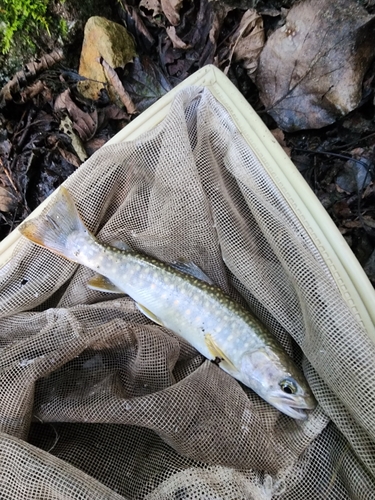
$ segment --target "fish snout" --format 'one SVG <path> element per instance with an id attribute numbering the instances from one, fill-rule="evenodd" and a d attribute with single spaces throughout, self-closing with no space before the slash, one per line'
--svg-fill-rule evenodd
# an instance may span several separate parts
<path id="1" fill-rule="evenodd" d="M 307 396 L 295 395 L 286 395 L 271 397 L 268 402 L 285 414 L 293 418 L 301 420 L 306 420 L 308 417 L 308 411 L 314 410 L 317 404 L 315 398 L 311 395 Z"/>

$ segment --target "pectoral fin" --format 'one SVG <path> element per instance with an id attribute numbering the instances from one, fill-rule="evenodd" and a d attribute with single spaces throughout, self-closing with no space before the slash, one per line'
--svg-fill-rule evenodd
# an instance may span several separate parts
<path id="1" fill-rule="evenodd" d="M 119 293 L 123 294 L 124 292 L 117 287 L 107 278 L 106 277 L 99 274 L 96 274 L 88 281 L 87 286 L 91 289 L 103 292 L 115 293 L 119 294 Z"/>
<path id="2" fill-rule="evenodd" d="M 206 334 L 204 339 L 207 347 L 210 353 L 213 357 L 213 359 L 219 358 L 221 360 L 225 363 L 227 363 L 232 370 L 237 371 L 236 367 L 233 364 L 230 360 L 220 348 L 216 343 L 212 335 L 210 334 Z"/>
<path id="3" fill-rule="evenodd" d="M 164 326 L 161 320 L 157 317 L 148 309 L 144 306 L 138 303 L 136 303 L 138 309 L 149 319 L 155 323 L 161 326 Z"/>

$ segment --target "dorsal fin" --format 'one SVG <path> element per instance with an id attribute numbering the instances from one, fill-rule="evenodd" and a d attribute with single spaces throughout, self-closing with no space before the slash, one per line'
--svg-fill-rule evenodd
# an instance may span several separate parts
<path id="1" fill-rule="evenodd" d="M 133 251 L 133 250 L 128 244 L 121 240 L 115 239 L 113 239 L 108 242 L 108 245 L 120 250 L 125 251 Z"/>
<path id="2" fill-rule="evenodd" d="M 211 285 L 214 285 L 214 283 L 204 272 L 201 268 L 194 263 L 190 261 L 190 262 L 185 261 L 183 259 L 173 262 L 170 266 L 182 272 L 190 275 L 202 281 L 204 281 Z"/>

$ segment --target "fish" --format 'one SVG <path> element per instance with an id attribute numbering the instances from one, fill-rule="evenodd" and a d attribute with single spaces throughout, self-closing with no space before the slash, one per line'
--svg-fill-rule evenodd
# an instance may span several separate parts
<path id="1" fill-rule="evenodd" d="M 229 296 L 219 287 L 195 264 L 184 261 L 165 263 L 147 255 L 139 253 L 126 246 L 122 249 L 101 243 L 84 225 L 73 199 L 66 187 L 60 186 L 46 212 L 35 218 L 24 222 L 19 228 L 22 235 L 38 245 L 73 262 L 86 266 L 96 273 L 88 282 L 89 288 L 114 293 L 125 293 L 133 299 L 142 313 L 153 322 L 170 330 L 187 341 L 208 359 L 213 361 L 223 370 L 259 395 L 263 399 L 283 413 L 295 419 L 305 420 L 316 405 L 316 401 L 302 372 L 288 355 L 277 340 L 259 320 L 244 307 Z"/>

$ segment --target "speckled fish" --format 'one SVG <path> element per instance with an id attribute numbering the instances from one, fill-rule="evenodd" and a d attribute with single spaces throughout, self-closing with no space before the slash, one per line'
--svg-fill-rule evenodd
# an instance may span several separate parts
<path id="1" fill-rule="evenodd" d="M 287 415 L 296 419 L 307 419 L 307 410 L 313 409 L 316 403 L 304 377 L 295 364 L 265 327 L 245 309 L 229 297 L 218 287 L 196 266 L 180 262 L 175 265 L 167 265 L 151 257 L 101 244 L 85 227 L 70 195 L 66 188 L 60 187 L 47 213 L 20 226 L 21 233 L 32 241 L 70 260 L 86 266 L 100 274 L 92 278 L 88 284 L 91 288 L 113 292 L 124 292 L 135 300 L 139 308 L 148 318 L 180 335 L 207 358 L 216 361 L 222 369 L 253 390 L 266 401 Z"/>

